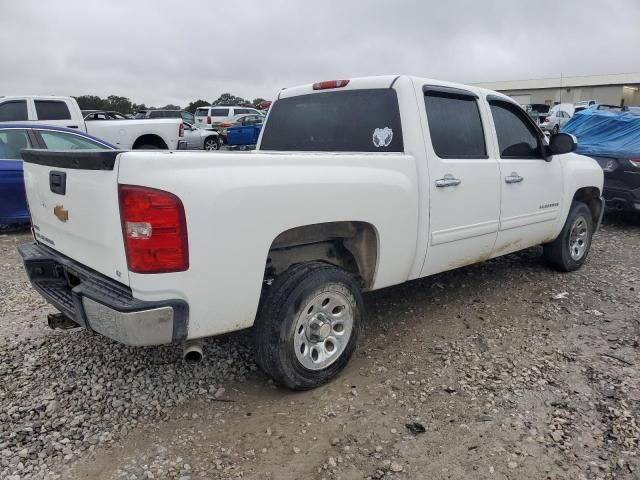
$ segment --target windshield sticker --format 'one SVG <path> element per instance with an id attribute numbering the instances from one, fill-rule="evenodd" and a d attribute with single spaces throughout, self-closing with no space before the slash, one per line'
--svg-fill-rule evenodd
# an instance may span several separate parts
<path id="1" fill-rule="evenodd" d="M 373 143 L 376 148 L 387 147 L 389 146 L 393 138 L 393 130 L 387 126 L 383 128 L 376 128 L 373 133 L 372 140 L 373 138 Z"/>

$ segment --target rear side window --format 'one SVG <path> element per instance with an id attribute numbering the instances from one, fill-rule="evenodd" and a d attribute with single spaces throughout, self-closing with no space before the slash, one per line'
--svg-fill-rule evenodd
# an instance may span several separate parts
<path id="1" fill-rule="evenodd" d="M 27 121 L 28 117 L 26 100 L 18 100 L 14 101 L 10 101 L 6 102 L 0 104 L 0 121 L 6 122 L 9 121 Z"/>
<path id="2" fill-rule="evenodd" d="M 438 92 L 426 92 L 425 97 L 425 104 L 428 120 L 431 139 L 435 153 L 441 158 L 488 158 L 487 155 L 483 128 L 476 98 L 472 96 L 449 94 Z"/>
<path id="3" fill-rule="evenodd" d="M 57 101 L 53 101 L 35 100 L 35 106 L 38 120 L 70 120 L 71 118 L 70 112 L 65 102 Z"/>
<path id="4" fill-rule="evenodd" d="M 198 117 L 204 117 L 208 116 L 208 108 L 198 108 L 195 113 L 195 116 Z"/>
<path id="5" fill-rule="evenodd" d="M 212 108 L 211 110 L 211 114 L 209 115 L 216 117 L 225 117 L 229 116 L 229 109 L 227 108 Z"/>
<path id="6" fill-rule="evenodd" d="M 501 158 L 542 158 L 538 136 L 535 131 L 534 128 L 520 112 L 517 112 L 517 107 L 499 102 L 491 102 L 490 106 L 496 130 Z"/>
<path id="7" fill-rule="evenodd" d="M 387 88 L 380 89 L 369 89 L 325 92 L 280 99 L 272 105 L 268 120 L 265 125 L 261 146 L 261 150 L 290 151 L 383 152 L 404 152 L 401 123 L 397 97 L 395 90 Z"/>
<path id="8" fill-rule="evenodd" d="M 7 159 L 18 160 L 22 160 L 20 153 L 21 149 L 30 148 L 31 144 L 28 138 L 27 132 L 24 130 L 7 129 L 7 130 L 0 131 L 0 160 Z"/>

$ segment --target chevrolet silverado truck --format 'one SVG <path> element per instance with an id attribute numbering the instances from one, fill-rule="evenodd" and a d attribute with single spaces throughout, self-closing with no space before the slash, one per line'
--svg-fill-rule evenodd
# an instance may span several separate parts
<path id="1" fill-rule="evenodd" d="M 239 153 L 110 151 L 79 152 L 23 151 L 26 189 L 32 217 L 34 242 L 19 247 L 32 285 L 65 316 L 62 320 L 132 346 L 185 342 L 185 358 L 198 359 L 202 353 L 199 339 L 253 327 L 257 364 L 280 384 L 293 389 L 310 389 L 326 382 L 347 365 L 361 335 L 365 314 L 362 293 L 450 270 L 541 244 L 549 264 L 565 273 L 583 266 L 603 213 L 603 172 L 595 160 L 572 153 L 577 144 L 571 135 L 559 133 L 547 139 L 527 114 L 508 96 L 479 88 L 407 76 L 383 76 L 323 82 L 282 90 L 271 107 L 255 152 Z"/>
<path id="2" fill-rule="evenodd" d="M 172 150 L 185 148 L 184 135 L 184 126 L 181 118 L 172 118 L 148 120 L 120 120 L 86 121 L 75 99 L 71 97 L 51 96 L 13 96 L 11 97 L 0 97 L 0 123 L 23 124 L 43 124 L 74 129 L 84 132 L 112 144 L 121 149 L 167 149 Z"/>

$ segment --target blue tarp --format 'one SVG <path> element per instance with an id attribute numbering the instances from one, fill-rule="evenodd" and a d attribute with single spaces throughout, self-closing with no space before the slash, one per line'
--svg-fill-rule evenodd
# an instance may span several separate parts
<path id="1" fill-rule="evenodd" d="M 590 156 L 636 157 L 640 157 L 640 115 L 627 112 L 616 112 L 601 110 L 586 109 L 575 114 L 564 126 L 560 131 L 575 135 L 578 140 L 577 153 Z"/>

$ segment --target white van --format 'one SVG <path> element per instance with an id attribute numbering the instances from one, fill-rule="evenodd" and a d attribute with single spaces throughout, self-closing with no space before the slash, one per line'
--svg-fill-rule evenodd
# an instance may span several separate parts
<path id="1" fill-rule="evenodd" d="M 212 124 L 224 122 L 238 115 L 245 114 L 262 114 L 264 113 L 252 107 L 224 106 L 210 106 L 197 108 L 195 114 L 195 123 L 198 128 L 211 128 Z"/>

